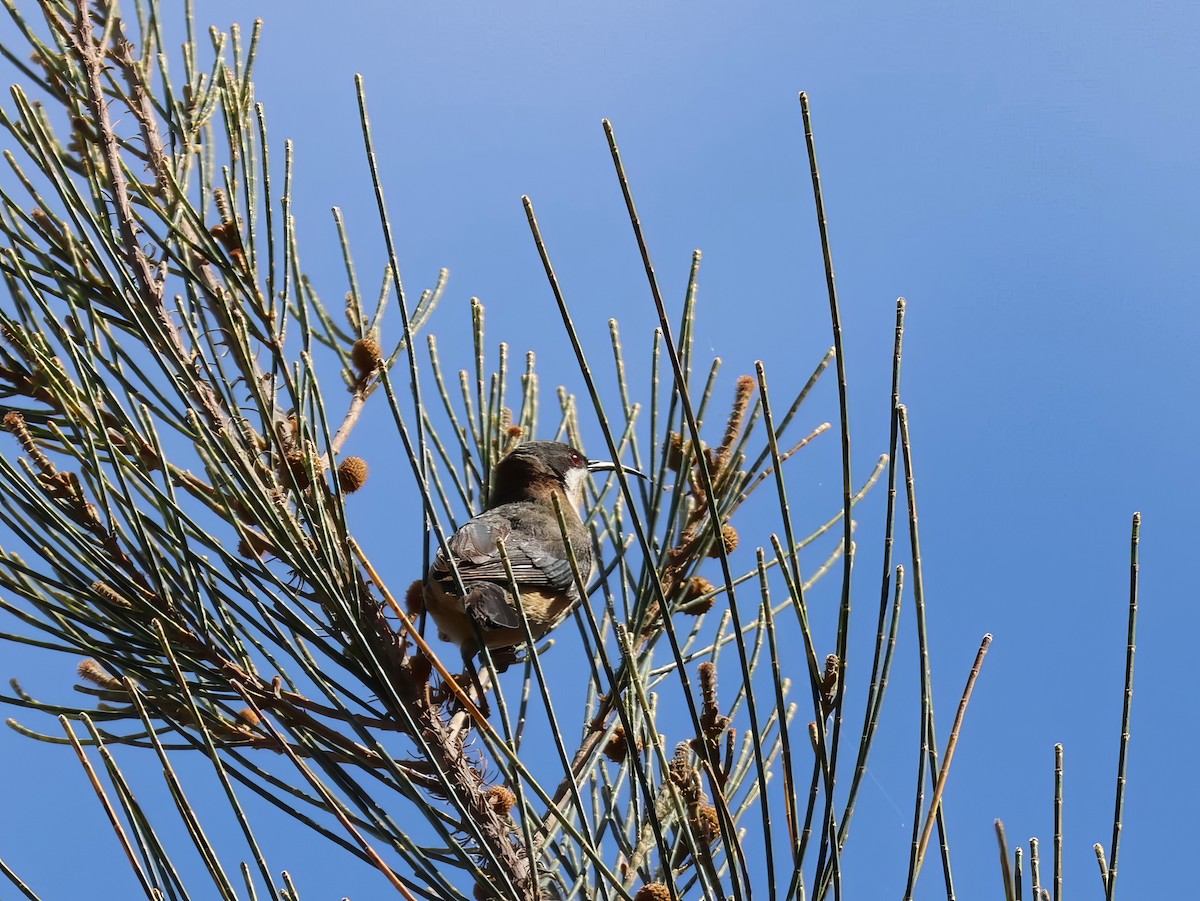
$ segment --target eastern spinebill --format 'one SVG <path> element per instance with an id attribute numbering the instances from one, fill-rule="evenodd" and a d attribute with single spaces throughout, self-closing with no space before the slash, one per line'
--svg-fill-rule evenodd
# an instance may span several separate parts
<path id="1" fill-rule="evenodd" d="M 559 442 L 533 441 L 518 446 L 497 463 L 489 507 L 457 530 L 435 554 L 424 588 L 425 606 L 438 627 L 440 638 L 458 644 L 469 667 L 482 642 L 492 652 L 523 645 L 525 638 L 511 580 L 500 555 L 498 543 L 503 541 L 533 640 L 540 639 L 563 622 L 583 600 L 568 558 L 553 499 L 557 495 L 579 571 L 586 580 L 592 571 L 593 555 L 589 534 L 579 515 L 588 473 L 620 469 L 644 479 L 643 473 L 608 461 L 587 460 L 577 449 Z M 463 585 L 461 593 L 446 555 L 447 548 L 454 561 Z"/>

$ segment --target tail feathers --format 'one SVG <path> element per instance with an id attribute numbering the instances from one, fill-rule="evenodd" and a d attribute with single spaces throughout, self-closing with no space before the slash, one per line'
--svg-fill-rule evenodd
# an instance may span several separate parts
<path id="1" fill-rule="evenodd" d="M 508 591 L 496 583 L 477 583 L 472 585 L 464 601 L 465 611 L 485 629 L 520 629 L 520 618 L 518 612 L 513 605 Z"/>

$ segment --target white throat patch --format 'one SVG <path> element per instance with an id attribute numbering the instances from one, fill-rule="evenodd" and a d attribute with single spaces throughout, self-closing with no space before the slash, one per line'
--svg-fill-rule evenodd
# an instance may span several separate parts
<path id="1" fill-rule="evenodd" d="M 577 512 L 582 504 L 585 486 L 589 473 L 586 468 L 576 467 L 567 471 L 564 480 L 564 490 L 572 506 Z"/>

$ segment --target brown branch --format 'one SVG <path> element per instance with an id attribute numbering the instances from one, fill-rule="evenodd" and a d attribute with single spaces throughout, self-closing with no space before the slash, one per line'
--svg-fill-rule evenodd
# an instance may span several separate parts
<path id="1" fill-rule="evenodd" d="M 167 174 L 169 165 L 157 119 L 154 113 L 149 94 L 145 89 L 144 78 L 138 68 L 132 52 L 133 45 L 123 34 L 118 24 L 118 40 L 109 55 L 115 61 L 132 93 L 131 97 L 127 98 L 127 105 L 137 120 L 142 134 L 146 156 L 156 180 L 156 192 L 165 198 L 169 189 Z"/>
<path id="2" fill-rule="evenodd" d="M 155 275 L 148 257 L 138 242 L 138 232 L 118 143 L 101 84 L 101 74 L 104 68 L 103 55 L 94 40 L 87 0 L 76 0 L 76 23 L 70 40 L 83 65 L 87 88 L 87 102 L 94 119 L 97 143 L 103 159 L 120 238 L 119 252 L 134 275 L 141 301 L 161 330 L 160 348 L 170 352 L 180 371 L 187 371 L 191 364 L 191 357 L 164 304 L 166 265 L 160 266 L 161 275 Z M 189 380 L 196 400 L 213 428 L 224 428 L 230 417 L 218 395 L 204 379 L 196 377 Z M 161 140 L 157 156 L 148 146 L 152 159 L 162 163 Z"/>
<path id="3" fill-rule="evenodd" d="M 488 796 L 482 773 L 475 768 L 464 749 L 461 730 L 448 723 L 441 709 L 430 703 L 426 695 L 416 697 L 411 713 L 419 725 L 422 737 L 439 761 L 454 793 L 456 804 L 471 821 L 487 844 L 485 851 L 489 859 L 500 864 L 524 897 L 535 897 L 532 866 L 523 844 L 511 841 L 512 825 L 497 810 Z M 491 729 L 486 719 L 428 645 L 374 568 L 360 546 L 351 539 L 350 546 L 369 577 L 403 625 L 403 629 L 444 680 L 458 702 L 464 706 L 474 722 L 484 729 Z"/>
<path id="4" fill-rule="evenodd" d="M 332 455 L 337 456 L 358 420 L 365 404 L 366 394 L 362 388 L 358 388 L 354 392 L 352 400 L 348 408 L 342 423 L 333 437 L 330 450 Z"/>
<path id="5" fill-rule="evenodd" d="M 151 306 L 162 306 L 164 282 L 153 273 L 149 260 L 139 245 L 135 221 L 117 140 L 103 92 L 101 77 L 104 65 L 101 51 L 95 42 L 87 0 L 76 0 L 76 20 L 71 42 L 83 65 L 88 90 L 87 102 L 96 126 L 95 138 L 104 161 L 109 183 L 111 199 L 116 209 L 118 226 L 122 240 L 121 249 L 126 263 L 133 272 L 143 299 L 152 302 Z"/>

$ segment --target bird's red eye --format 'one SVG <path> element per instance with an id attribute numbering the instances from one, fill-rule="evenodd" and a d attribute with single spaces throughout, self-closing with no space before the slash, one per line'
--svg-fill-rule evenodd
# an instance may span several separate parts
<path id="1" fill-rule="evenodd" d="M 570 457 L 572 465 L 576 466 L 580 466 L 584 465 L 584 461 L 580 454 L 576 452 L 572 451 Z"/>

